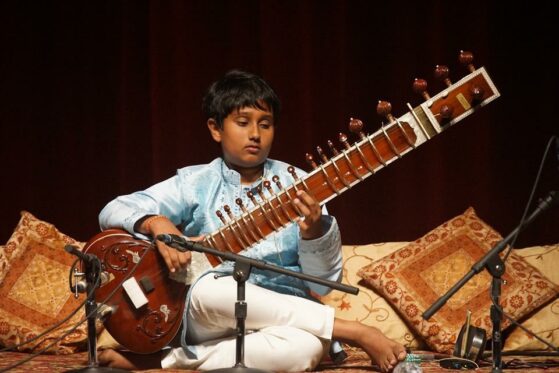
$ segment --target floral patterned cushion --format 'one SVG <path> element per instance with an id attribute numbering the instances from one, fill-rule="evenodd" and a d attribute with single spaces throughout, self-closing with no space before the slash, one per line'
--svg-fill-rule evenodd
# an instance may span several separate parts
<path id="1" fill-rule="evenodd" d="M 422 349 L 424 345 L 422 339 L 418 338 L 383 297 L 360 282 L 361 278 L 356 275 L 360 268 L 396 251 L 407 244 L 407 242 L 390 242 L 364 245 L 344 245 L 342 249 L 343 257 L 343 283 L 359 288 L 359 293 L 355 295 L 335 290 L 326 295 L 321 297 L 321 301 L 325 304 L 332 306 L 335 310 L 336 317 L 346 320 L 357 320 L 367 325 L 375 327 L 382 331 L 384 335 L 402 344 L 411 349 Z"/>
<path id="2" fill-rule="evenodd" d="M 72 244 L 83 248 L 83 244 L 60 232 L 54 225 L 40 220 L 28 212 L 22 211 L 20 221 L 5 246 L 0 247 L 0 345 L 10 347 L 31 339 L 62 320 L 74 310 L 79 310 L 59 328 L 46 336 L 17 348 L 18 351 L 38 351 L 54 342 L 54 346 L 47 351 L 53 354 L 66 354 L 84 349 L 87 339 L 86 322 L 66 336 L 62 336 L 85 316 L 83 308 L 84 294 L 76 300 L 70 291 L 68 281 L 70 268 L 75 258 L 64 250 L 65 244 Z"/>
<path id="3" fill-rule="evenodd" d="M 559 299 L 555 299 L 554 301 L 548 304 L 529 317 L 522 325 L 538 335 L 540 337 L 555 346 L 559 346 Z M 543 273 L 550 280 L 559 287 L 559 272 L 556 267 L 559 262 L 559 244 L 529 247 L 514 252 Z M 513 326 L 509 335 L 505 338 L 504 351 L 547 350 L 551 349 L 549 347 L 527 333 L 519 327 Z"/>
<path id="4" fill-rule="evenodd" d="M 487 330 L 490 337 L 492 326 L 489 314 L 490 305 L 489 292 L 492 277 L 484 270 L 472 278 L 429 320 L 422 319 L 422 313 L 470 270 L 472 266 L 489 250 L 503 238 L 477 216 L 473 208 L 469 208 L 467 211 L 436 228 L 419 239 L 403 247 L 395 252 L 360 269 L 358 273 L 365 284 L 381 294 L 398 311 L 400 315 L 415 332 L 423 337 L 430 348 L 438 352 L 452 353 L 459 330 L 465 321 L 468 309 L 472 312 L 472 324 Z M 519 256 L 511 254 L 506 263 L 506 272 L 503 278 L 507 282 L 502 288 L 501 305 L 508 314 L 518 319 L 537 309 L 557 295 L 557 290 L 555 285 Z M 509 323 L 506 318 L 503 322 L 503 328 L 507 327 Z"/>

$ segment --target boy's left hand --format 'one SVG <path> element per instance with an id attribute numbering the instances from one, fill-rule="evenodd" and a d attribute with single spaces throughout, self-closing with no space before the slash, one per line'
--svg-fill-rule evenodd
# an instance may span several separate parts
<path id="1" fill-rule="evenodd" d="M 301 190 L 297 191 L 297 197 L 293 200 L 295 204 L 299 209 L 303 215 L 303 218 L 298 222 L 301 232 L 302 239 L 309 240 L 320 238 L 323 234 L 323 229 L 321 219 L 322 213 L 322 209 L 316 199 L 304 191 Z"/>

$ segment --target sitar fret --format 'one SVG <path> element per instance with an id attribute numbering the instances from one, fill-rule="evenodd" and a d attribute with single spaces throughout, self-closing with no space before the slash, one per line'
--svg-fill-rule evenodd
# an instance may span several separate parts
<path id="1" fill-rule="evenodd" d="M 410 125 L 406 123 L 401 123 L 402 131 L 398 125 L 386 126 L 385 131 L 380 131 L 359 142 L 335 157 L 323 165 L 320 171 L 315 170 L 306 178 L 307 184 L 312 185 L 313 196 L 322 204 L 333 198 L 336 194 L 340 194 L 380 169 L 390 162 L 398 158 L 398 153 L 402 154 L 412 148 L 408 141 L 415 142 L 416 136 Z M 330 183 L 334 185 L 339 193 L 329 188 Z"/>

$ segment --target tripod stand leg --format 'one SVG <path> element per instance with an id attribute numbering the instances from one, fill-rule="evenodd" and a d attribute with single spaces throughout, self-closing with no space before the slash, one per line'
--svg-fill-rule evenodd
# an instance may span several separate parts
<path id="1" fill-rule="evenodd" d="M 249 262 L 241 260 L 236 260 L 233 276 L 237 283 L 237 300 L 235 304 L 235 316 L 237 321 L 236 352 L 236 364 L 231 368 L 218 369 L 209 371 L 209 373 L 229 373 L 233 372 L 238 373 L 271 373 L 263 370 L 252 368 L 247 368 L 244 364 L 244 350 L 245 328 L 245 322 L 247 314 L 247 305 L 245 301 L 245 285 L 251 270 L 251 266 Z"/>
<path id="2" fill-rule="evenodd" d="M 489 270 L 493 277 L 491 287 L 491 297 L 493 303 L 490 308 L 490 316 L 493 325 L 492 336 L 492 350 L 493 366 L 492 373 L 498 373 L 502 372 L 502 345 L 503 345 L 501 329 L 501 320 L 502 316 L 500 311 L 496 305 L 498 305 L 500 301 L 501 291 L 501 285 L 502 281 L 501 277 L 504 272 L 504 264 L 501 259 L 497 255 L 497 258 L 490 261 L 489 266 Z"/>
<path id="3" fill-rule="evenodd" d="M 127 370 L 105 367 L 99 367 L 97 356 L 97 337 L 96 324 L 98 309 L 95 299 L 95 287 L 98 283 L 99 272 L 101 267 L 100 261 L 98 259 L 86 262 L 85 273 L 87 281 L 87 292 L 88 296 L 85 305 L 85 311 L 87 319 L 88 347 L 88 367 L 66 371 L 66 373 L 121 373 L 128 372 Z"/>

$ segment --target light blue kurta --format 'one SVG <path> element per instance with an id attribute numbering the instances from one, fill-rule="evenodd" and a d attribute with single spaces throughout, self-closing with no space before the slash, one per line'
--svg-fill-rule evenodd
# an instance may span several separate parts
<path id="1" fill-rule="evenodd" d="M 134 231 L 134 224 L 145 215 L 156 214 L 164 215 L 180 228 L 185 236 L 194 237 L 215 232 L 222 224 L 215 212 L 222 209 L 224 205 L 229 205 L 236 216 L 240 216 L 242 212 L 235 200 L 240 197 L 247 208 L 253 204 L 246 195 L 251 190 L 259 198 L 254 189 L 259 186 L 261 181 L 257 181 L 252 185 L 242 185 L 239 173 L 228 168 L 220 157 L 208 164 L 185 167 L 178 170 L 176 175 L 145 190 L 116 198 L 105 206 L 99 217 L 101 229 L 122 228 L 135 235 L 146 238 Z M 298 225 L 293 223 L 281 230 L 270 235 L 264 240 L 239 254 L 266 261 L 267 263 L 332 281 L 340 281 L 342 267 L 341 238 L 336 220 L 327 214 L 325 206 L 323 208 L 324 236 L 313 240 L 305 240 L 301 239 Z M 319 294 L 326 294 L 330 289 L 326 287 L 275 272 L 252 269 L 248 282 L 282 293 L 310 298 L 310 289 Z M 293 183 L 293 177 L 287 170 L 289 165 L 281 161 L 267 160 L 264 166 L 263 180 L 271 180 L 276 174 L 284 187 Z M 189 300 L 195 282 L 190 289 L 183 322 L 182 343 L 185 355 L 190 359 L 197 359 L 198 355 L 197 345 L 189 345 L 187 340 Z M 234 263 L 226 262 L 213 269 L 214 271 L 231 272 Z M 295 169 L 300 178 L 305 175 L 304 171 Z"/>
<path id="2" fill-rule="evenodd" d="M 175 225 L 179 226 L 185 236 L 192 237 L 216 232 L 222 224 L 215 212 L 222 209 L 224 205 L 229 205 L 235 216 L 240 216 L 242 212 L 235 200 L 240 197 L 249 210 L 253 204 L 245 194 L 260 185 L 260 180 L 251 185 L 242 185 L 239 173 L 228 168 L 220 157 L 208 164 L 191 166 L 179 169 L 176 175 L 143 191 L 121 196 L 107 204 L 100 214 L 99 218 L 101 229 L 120 228 L 138 236 L 139 234 L 133 230 L 134 224 L 145 215 L 158 214 L 167 216 Z M 314 240 L 301 240 L 298 225 L 292 224 L 269 236 L 257 245 L 239 253 L 289 270 L 301 272 L 327 280 L 336 281 L 340 279 L 342 262 L 340 233 L 335 218 L 329 216 L 323 207 L 324 236 Z M 310 282 L 306 282 L 290 276 L 253 269 L 249 281 L 266 288 L 287 294 L 308 297 L 309 288 L 320 294 L 326 293 L 329 289 Z M 274 175 L 279 176 L 282 186 L 287 186 L 293 183 L 293 177 L 287 170 L 289 165 L 283 162 L 269 159 L 265 162 L 263 179 L 271 181 Z M 233 264 L 227 261 L 214 269 L 220 271 L 229 271 Z M 304 171 L 296 169 L 297 175 L 304 176 Z"/>

